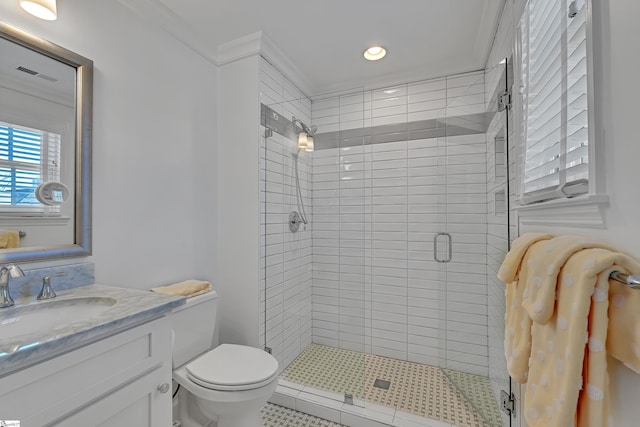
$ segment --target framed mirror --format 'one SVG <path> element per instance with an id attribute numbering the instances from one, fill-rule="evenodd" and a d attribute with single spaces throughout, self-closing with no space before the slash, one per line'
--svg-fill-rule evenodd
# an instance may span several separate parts
<path id="1" fill-rule="evenodd" d="M 93 62 L 82 56 L 11 26 L 0 22 L 0 263 L 30 261 L 91 255 L 91 169 Z"/>

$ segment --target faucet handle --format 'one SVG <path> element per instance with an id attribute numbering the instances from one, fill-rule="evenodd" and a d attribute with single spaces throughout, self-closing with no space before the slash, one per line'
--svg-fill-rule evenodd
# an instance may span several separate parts
<path id="1" fill-rule="evenodd" d="M 0 308 L 9 307 L 14 305 L 14 302 L 10 294 L 9 285 L 9 277 L 14 278 L 23 277 L 24 274 L 21 268 L 16 265 L 12 264 L 7 264 L 9 265 L 0 266 Z"/>
<path id="2" fill-rule="evenodd" d="M 52 277 L 57 277 L 64 276 L 68 273 L 64 272 L 60 272 L 52 275 L 48 275 L 43 278 L 43 285 L 41 290 L 37 297 L 37 300 L 44 300 L 54 298 L 56 297 L 56 294 L 52 287 L 50 282 Z"/>
<path id="3" fill-rule="evenodd" d="M 22 269 L 17 265 L 13 264 L 7 264 L 9 265 L 5 265 L 5 267 L 8 271 L 9 275 L 13 278 L 15 278 L 24 277 L 24 273 Z"/>

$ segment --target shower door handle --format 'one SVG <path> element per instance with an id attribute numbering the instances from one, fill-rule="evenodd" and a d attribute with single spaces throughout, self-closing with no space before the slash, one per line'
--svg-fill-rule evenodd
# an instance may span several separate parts
<path id="1" fill-rule="evenodd" d="M 444 263 L 449 263 L 452 259 L 452 237 L 450 233 L 440 232 L 435 235 L 433 242 L 434 242 L 433 247 L 433 254 L 435 262 Z M 445 236 L 447 239 L 447 243 L 448 251 L 447 258 L 438 258 L 438 240 L 440 236 Z"/>

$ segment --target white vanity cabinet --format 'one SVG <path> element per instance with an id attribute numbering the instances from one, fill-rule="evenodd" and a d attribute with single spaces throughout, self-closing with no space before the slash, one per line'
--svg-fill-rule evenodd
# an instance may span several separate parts
<path id="1" fill-rule="evenodd" d="M 172 422 L 171 411 L 171 325 L 169 317 L 165 316 L 110 336 L 16 372 L 0 379 L 0 419 L 16 419 L 21 421 L 21 427 L 57 426 L 76 427 L 107 426 L 130 427 L 170 427 Z"/>

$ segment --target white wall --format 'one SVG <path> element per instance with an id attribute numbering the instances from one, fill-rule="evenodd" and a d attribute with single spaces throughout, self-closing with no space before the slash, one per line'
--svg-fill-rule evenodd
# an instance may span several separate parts
<path id="1" fill-rule="evenodd" d="M 606 227 L 602 229 L 557 227 L 521 227 L 520 233 L 528 231 L 544 231 L 557 234 L 564 233 L 591 235 L 605 240 L 640 259 L 640 222 L 637 215 L 640 210 L 640 196 L 637 189 L 638 184 L 637 161 L 640 156 L 637 121 L 640 86 L 636 83 L 637 73 L 640 68 L 640 57 L 637 53 L 637 42 L 640 38 L 640 3 L 632 0 L 602 1 L 593 0 L 594 34 L 594 58 L 598 115 L 602 124 L 601 134 L 595 142 L 604 145 L 604 159 L 600 159 L 599 167 L 604 166 L 605 188 L 611 204 L 605 209 Z M 640 376 L 614 363 L 612 380 L 613 406 L 614 427 L 624 427 L 637 425 L 640 414 L 640 406 L 636 403 L 640 390 Z M 524 2 L 520 0 L 509 0 L 502 25 L 505 30 L 499 33 L 487 66 L 508 55 L 512 47 L 513 31 Z"/>
<path id="2" fill-rule="evenodd" d="M 217 167 L 219 180 L 218 193 L 219 218 L 218 239 L 219 266 L 218 272 L 220 302 L 218 317 L 220 328 L 220 341 L 255 346 L 259 345 L 259 291 L 260 179 L 259 149 L 260 109 L 259 102 L 260 84 L 260 57 L 255 55 L 221 66 L 219 70 L 219 124 L 218 129 L 219 147 L 217 163 L 211 166 Z"/>
<path id="3" fill-rule="evenodd" d="M 153 25 L 144 21 L 116 1 L 65 0 L 59 3 L 59 19 L 53 22 L 42 21 L 24 13 L 15 0 L 0 0 L 0 15 L 3 22 L 13 25 L 94 60 L 93 245 L 93 260 L 96 265 L 96 282 L 143 289 L 194 277 L 215 281 L 217 256 L 216 239 L 216 138 L 217 106 L 216 67 Z M 77 263 L 77 259 L 46 264 Z"/>

